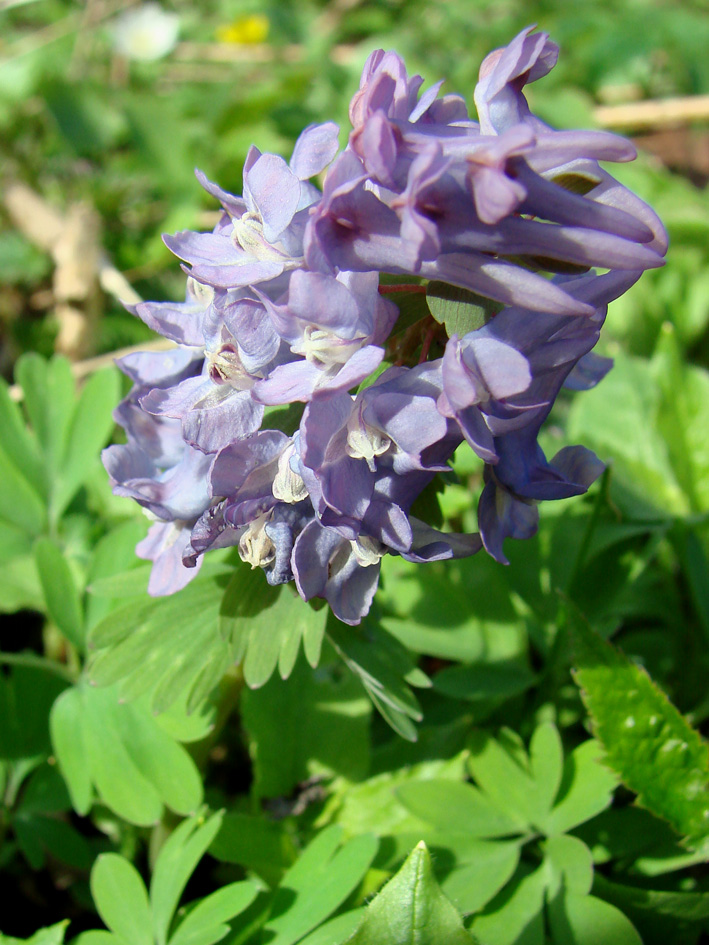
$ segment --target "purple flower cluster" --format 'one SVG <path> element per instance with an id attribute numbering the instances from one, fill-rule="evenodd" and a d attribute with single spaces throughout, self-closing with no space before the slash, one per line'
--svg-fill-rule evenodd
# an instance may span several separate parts
<path id="1" fill-rule="evenodd" d="M 569 447 L 548 461 L 536 439 L 562 385 L 580 390 L 594 385 L 611 366 L 593 353 L 609 301 L 624 293 L 647 268 L 661 265 L 667 239 L 652 210 L 602 169 L 597 161 L 627 161 L 635 156 L 629 142 L 605 132 L 554 131 L 531 114 L 521 90 L 554 67 L 558 50 L 546 35 L 525 30 L 506 47 L 487 56 L 474 94 L 480 123 L 471 120 L 461 97 L 439 94 L 440 83 L 419 96 L 422 78 L 409 76 L 396 53 L 372 53 L 349 111 L 353 127 L 345 150 L 338 154 L 338 128 L 331 123 L 308 127 L 299 137 L 290 163 L 252 147 L 246 159 L 242 198 L 225 192 L 198 173 L 199 181 L 224 209 L 213 233 L 183 232 L 164 239 L 189 272 L 185 303 L 139 303 L 134 313 L 178 346 L 169 352 L 132 355 L 119 363 L 135 384 L 116 412 L 128 442 L 107 448 L 103 458 L 117 494 L 133 497 L 156 520 L 137 553 L 153 561 L 150 593 L 171 594 L 194 576 L 207 550 L 231 546 L 273 585 L 294 580 L 302 598 L 325 597 L 339 620 L 356 625 L 372 604 L 383 554 L 396 554 L 415 562 L 469 555 L 482 548 L 504 563 L 503 539 L 528 537 L 537 529 L 537 501 L 582 494 L 601 471 L 600 461 L 584 447 Z M 420 292 L 427 279 L 447 283 L 495 301 L 499 310 L 483 327 L 433 345 L 396 345 L 398 311 L 379 282 L 381 273 L 410 276 Z M 480 534 L 443 534 L 411 515 L 412 504 L 465 440 L 486 465 L 478 512 Z M 321 191 L 311 182 L 327 168 Z M 429 333 L 443 331 L 429 316 Z"/>

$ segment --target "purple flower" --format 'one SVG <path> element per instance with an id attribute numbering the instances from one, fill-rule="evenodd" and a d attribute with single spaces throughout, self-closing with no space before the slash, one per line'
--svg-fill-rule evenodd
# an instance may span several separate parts
<path id="1" fill-rule="evenodd" d="M 309 400 L 316 391 L 346 390 L 358 384 L 376 369 L 385 353 L 379 345 L 386 339 L 398 313 L 395 307 L 378 294 L 378 278 L 376 273 L 340 273 L 335 277 L 321 273 L 298 271 L 291 276 L 287 297 L 278 305 L 262 298 L 276 330 L 296 357 L 274 367 L 267 377 L 254 386 L 253 395 L 258 402 L 271 405 Z"/>
<path id="2" fill-rule="evenodd" d="M 475 554 L 482 547 L 504 563 L 503 539 L 529 537 L 538 528 L 538 502 L 583 493 L 603 467 L 585 447 L 567 447 L 548 461 L 537 438 L 562 387 L 585 390 L 603 378 L 611 363 L 594 353 L 608 302 L 629 288 L 644 269 L 661 265 L 667 238 L 654 212 L 599 166 L 599 160 L 630 161 L 635 151 L 625 140 L 604 132 L 554 131 L 531 113 L 522 88 L 551 71 L 559 51 L 546 35 L 526 30 L 484 61 L 475 94 L 480 123 L 471 120 L 460 96 L 440 96 L 440 82 L 425 91 L 395 52 L 371 54 L 350 107 L 352 128 L 345 151 L 337 156 L 337 127 L 331 123 L 309 126 L 297 140 L 291 162 L 251 147 L 244 166 L 243 197 L 226 192 L 198 172 L 200 183 L 223 207 L 213 233 L 182 232 L 164 241 L 189 267 L 186 300 L 179 303 L 142 302 L 131 310 L 179 347 L 166 354 L 133 356 L 121 362 L 134 387 L 115 412 L 128 440 L 103 453 L 116 494 L 132 497 L 157 519 L 137 553 L 153 561 L 150 593 L 170 593 L 187 583 L 209 550 L 232 547 L 272 585 L 294 580 L 302 598 L 324 597 L 339 620 L 356 625 L 371 607 L 385 553 L 423 562 Z M 449 341 L 438 358 L 443 328 L 422 312 L 416 323 L 402 322 L 378 281 L 381 272 L 460 286 L 503 305 L 485 326 Z M 484 484 L 478 505 L 479 535 L 442 533 L 412 514 L 418 500 L 465 440 L 484 461 Z M 329 166 L 321 193 L 311 180 Z M 548 276 L 571 269 L 580 277 Z M 396 365 L 382 364 L 388 350 Z"/>

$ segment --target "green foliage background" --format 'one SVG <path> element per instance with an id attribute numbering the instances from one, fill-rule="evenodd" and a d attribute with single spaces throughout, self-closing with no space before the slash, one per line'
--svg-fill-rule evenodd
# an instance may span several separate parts
<path id="1" fill-rule="evenodd" d="M 484 945 L 701 944 L 709 935 L 709 756 L 703 735 L 709 718 L 709 203 L 706 167 L 644 154 L 617 174 L 659 211 L 671 234 L 669 261 L 611 307 L 602 349 L 616 365 L 598 388 L 560 403 L 544 435 L 550 452 L 575 441 L 593 447 L 610 468 L 586 498 L 544 505 L 538 537 L 506 546 L 510 568 L 483 557 L 418 567 L 389 557 L 373 613 L 360 628 L 348 628 L 235 563 L 230 551 L 214 553 L 197 580 L 172 599 L 147 598 L 147 568 L 133 553 L 148 524 L 130 502 L 112 497 L 97 454 L 115 433 L 110 416 L 123 382 L 109 365 L 77 388 L 69 362 L 52 355 L 57 331 L 51 296 L 53 262 L 0 208 L 0 368 L 0 545 L 0 873 L 4 900 L 16 906 L 0 914 L 0 943 L 103 945 L 382 945 L 480 942 Z M 394 47 L 414 71 L 470 98 L 482 56 L 535 20 L 563 47 L 559 67 L 532 91 L 534 110 L 557 127 L 592 126 L 597 104 L 709 93 L 709 21 L 706 4 L 592 0 L 581 7 L 558 2 L 381 0 L 260 4 L 236 0 L 165 4 L 181 16 L 181 45 L 156 63 L 120 62 L 112 50 L 111 27 L 122 1 L 10 0 L 0 7 L 0 183 L 28 185 L 60 213 L 81 201 L 99 213 L 104 252 L 145 299 L 182 298 L 185 277 L 160 240 L 161 231 L 210 228 L 215 208 L 191 175 L 194 165 L 237 193 L 248 145 L 287 154 L 302 127 L 331 117 L 347 127 L 347 105 L 369 51 Z M 429 501 L 444 527 L 474 529 L 480 465 L 461 450 L 449 481 Z M 90 355 L 153 338 L 106 292 L 99 297 Z M 258 46 L 219 42 L 217 30 L 255 12 L 269 17 L 269 36 Z M 703 140 L 704 129 L 679 127 L 675 134 Z"/>

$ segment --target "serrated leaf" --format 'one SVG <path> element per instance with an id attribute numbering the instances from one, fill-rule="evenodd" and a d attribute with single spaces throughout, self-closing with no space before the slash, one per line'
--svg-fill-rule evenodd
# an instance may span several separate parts
<path id="1" fill-rule="evenodd" d="M 188 880 L 220 829 L 223 814 L 218 812 L 205 821 L 203 817 L 195 816 L 185 821 L 176 828 L 163 846 L 156 862 L 150 885 L 150 900 L 154 934 L 158 945 L 165 945 L 171 920 Z"/>
<path id="2" fill-rule="evenodd" d="M 362 923 L 352 937 L 347 940 L 347 945 L 380 945 L 385 942 L 389 945 L 445 945 L 474 945 L 476 939 L 464 927 L 461 919 L 454 907 L 441 891 L 433 874 L 430 856 L 423 841 L 412 852 L 399 871 L 368 906 Z"/>
<path id="3" fill-rule="evenodd" d="M 151 930 L 151 916 L 147 893 L 141 877 L 131 863 L 118 854 L 108 853 L 99 856 L 92 870 L 90 884 L 94 902 L 101 918 L 109 929 L 133 945 L 153 945 Z"/>
<path id="4" fill-rule="evenodd" d="M 322 922 L 338 908 L 356 887 L 368 869 L 377 851 L 378 842 L 373 835 L 362 835 L 348 840 L 341 847 L 342 831 L 340 827 L 332 825 L 321 831 L 311 842 L 297 861 L 285 874 L 274 898 L 270 919 L 264 927 L 264 936 L 271 945 L 292 945 Z"/>
<path id="5" fill-rule="evenodd" d="M 443 324 L 449 337 L 456 335 L 461 338 L 468 333 L 484 326 L 500 308 L 499 304 L 465 289 L 438 281 L 432 281 L 427 285 L 426 300 L 433 317 L 438 323 Z"/>
<path id="6" fill-rule="evenodd" d="M 619 651 L 596 634 L 579 615 L 572 614 L 570 625 L 575 653 L 575 676 L 591 719 L 594 733 L 605 749 L 607 763 L 619 776 L 625 785 L 638 794 L 637 803 L 665 819 L 696 849 L 709 852 L 709 746 L 654 684 L 643 668 L 632 663 Z"/>
<path id="7" fill-rule="evenodd" d="M 81 600 L 72 572 L 62 552 L 53 539 L 44 536 L 35 541 L 34 553 L 48 614 L 61 632 L 74 647 L 81 651 L 84 647 L 83 616 Z"/>

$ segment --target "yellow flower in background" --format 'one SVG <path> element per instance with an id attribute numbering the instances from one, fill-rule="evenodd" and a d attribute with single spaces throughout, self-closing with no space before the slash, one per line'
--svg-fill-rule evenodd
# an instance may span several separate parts
<path id="1" fill-rule="evenodd" d="M 237 19 L 229 25 L 220 26 L 216 31 L 216 38 L 219 42 L 237 44 L 256 44 L 264 42 L 268 35 L 270 25 L 268 17 L 263 14 L 251 14 Z"/>

